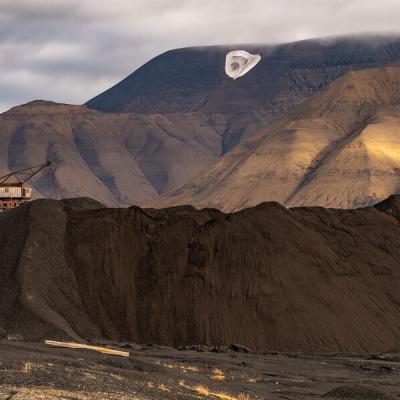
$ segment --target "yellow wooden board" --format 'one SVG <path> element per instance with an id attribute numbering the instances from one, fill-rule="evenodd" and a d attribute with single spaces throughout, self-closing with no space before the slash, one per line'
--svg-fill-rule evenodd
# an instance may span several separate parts
<path id="1" fill-rule="evenodd" d="M 83 349 L 95 351 L 105 354 L 113 355 L 118 356 L 125 357 L 129 357 L 129 352 L 126 352 L 112 349 L 104 347 L 93 346 L 80 343 L 70 342 L 61 342 L 49 340 L 45 340 L 45 344 L 50 346 L 57 347 L 75 349 Z"/>

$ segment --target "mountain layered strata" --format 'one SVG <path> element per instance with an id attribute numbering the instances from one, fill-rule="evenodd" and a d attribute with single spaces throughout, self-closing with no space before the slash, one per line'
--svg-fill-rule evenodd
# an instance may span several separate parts
<path id="1" fill-rule="evenodd" d="M 111 206 L 139 204 L 149 200 L 164 192 L 187 182 L 213 163 L 224 152 L 224 148 L 229 138 L 225 133 L 229 125 L 231 132 L 244 132 L 257 129 L 247 117 L 228 120 L 223 115 L 185 114 L 153 115 L 101 113 L 82 106 L 65 105 L 41 101 L 36 101 L 25 105 L 14 108 L 0 116 L 0 175 L 27 167 L 41 164 L 48 159 L 53 162 L 52 167 L 45 170 L 30 182 L 35 190 L 37 196 L 56 198 L 83 196 L 90 196 Z M 262 125 L 263 118 L 260 114 L 258 120 Z"/>
<path id="2" fill-rule="evenodd" d="M 192 204 L 198 207 L 213 207 L 226 211 L 232 211 L 252 206 L 264 201 L 276 201 L 287 206 L 315 206 L 351 208 L 373 204 L 400 190 L 400 69 L 397 65 L 391 67 L 350 72 L 334 82 L 326 89 L 291 110 L 258 134 L 242 143 L 189 183 L 164 195 L 149 204 L 153 206 L 162 207 L 180 204 Z"/>

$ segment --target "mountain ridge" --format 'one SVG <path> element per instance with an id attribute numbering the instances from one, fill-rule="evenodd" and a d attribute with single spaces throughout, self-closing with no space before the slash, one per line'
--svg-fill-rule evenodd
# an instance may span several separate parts
<path id="1" fill-rule="evenodd" d="M 211 206 L 227 211 L 232 211 L 266 201 L 278 201 L 288 206 L 313 205 L 348 208 L 372 204 L 399 190 L 400 184 L 397 171 L 400 160 L 396 158 L 395 150 L 390 150 L 384 142 L 388 139 L 395 146 L 397 142 L 396 135 L 400 106 L 400 68 L 393 66 L 388 68 L 354 71 L 350 72 L 332 83 L 328 88 L 290 110 L 264 130 L 243 142 L 191 182 L 156 199 L 150 205 L 161 207 L 177 204 L 192 204 L 199 207 Z M 375 186 L 367 181 L 372 170 L 371 180 L 375 179 Z M 387 180 L 386 185 L 378 183 L 379 177 Z M 386 163 L 386 169 L 379 166 L 380 162 Z M 358 145 L 362 150 L 356 151 Z"/>
<path id="2" fill-rule="evenodd" d="M 243 50 L 261 54 L 262 60 L 251 72 L 235 82 L 226 76 L 224 68 L 225 56 L 229 51 L 238 49 L 238 46 L 193 47 L 171 50 L 154 58 L 111 88 L 85 103 L 91 108 L 106 111 L 153 113 L 188 112 L 196 111 L 232 113 L 245 112 L 268 108 L 273 115 L 279 112 L 281 97 L 290 98 L 291 106 L 321 89 L 350 69 L 362 69 L 385 65 L 400 59 L 400 36 L 368 36 L 311 39 L 277 45 L 243 45 Z M 241 101 L 242 94 L 246 94 L 246 102 Z"/>
<path id="3" fill-rule="evenodd" d="M 127 205 L 136 204 L 155 196 L 166 187 L 173 187 L 210 164 L 221 152 L 221 138 L 217 128 L 218 116 L 214 116 L 215 122 L 214 127 L 208 127 L 204 120 L 208 116 L 190 114 L 160 115 L 121 114 L 101 113 L 82 106 L 68 105 L 36 101 L 23 106 L 16 107 L 0 116 L 0 140 L 2 147 L 0 170 L 6 172 L 38 164 L 47 159 L 54 161 L 53 166 L 32 180 L 33 187 L 43 195 L 54 198 L 88 195 L 95 197 L 109 205 Z M 190 168 L 176 169 L 175 164 L 177 160 L 181 165 L 190 164 Z M 221 126 L 225 124 L 225 120 L 220 120 Z"/>

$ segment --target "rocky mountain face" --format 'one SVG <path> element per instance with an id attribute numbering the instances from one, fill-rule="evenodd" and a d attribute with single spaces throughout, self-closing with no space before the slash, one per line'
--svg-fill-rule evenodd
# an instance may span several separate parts
<path id="1" fill-rule="evenodd" d="M 0 174 L 42 163 L 48 158 L 54 162 L 53 167 L 31 181 L 36 195 L 57 198 L 79 196 L 92 196 L 108 205 L 119 206 L 147 203 L 162 194 L 189 182 L 242 141 L 254 135 L 284 113 L 325 87 L 347 71 L 385 65 L 400 58 L 400 39 L 393 37 L 380 38 L 365 37 L 325 40 L 311 40 L 277 46 L 259 46 L 211 47 L 174 50 L 156 57 L 114 87 L 82 106 L 70 106 L 39 101 L 15 108 L 0 116 Z M 243 48 L 255 54 L 260 53 L 263 59 L 248 73 L 235 81 L 227 77 L 224 70 L 225 56 L 228 50 Z"/>
<path id="2" fill-rule="evenodd" d="M 167 191 L 186 183 L 212 164 L 224 153 L 226 144 L 229 139 L 228 126 L 231 132 L 250 132 L 267 123 L 262 114 L 252 118 L 244 116 L 231 119 L 221 114 L 181 113 L 171 114 L 102 113 L 83 106 L 73 106 L 41 101 L 37 101 L 12 109 L 0 116 L 0 175 L 16 170 L 40 164 L 49 158 L 54 164 L 30 182 L 35 190 L 35 195 L 60 199 L 65 197 L 90 196 L 110 205 L 119 206 L 138 204 L 148 201 Z"/>
<path id="3" fill-rule="evenodd" d="M 176 204 L 193 204 L 199 207 L 209 206 L 231 211 L 251 206 L 264 201 L 276 201 L 288 206 L 315 205 L 329 207 L 350 208 L 372 204 L 400 190 L 400 156 L 399 137 L 400 115 L 400 67 L 393 66 L 387 68 L 353 71 L 338 79 L 323 91 L 295 107 L 253 138 L 243 142 L 190 183 L 163 196 L 151 204 L 161 207 Z"/>
<path id="4" fill-rule="evenodd" d="M 189 114 L 153 115 L 100 113 L 82 106 L 72 106 L 38 101 L 11 110 L 0 116 L 0 169 L 4 174 L 10 170 L 16 170 L 29 166 L 41 164 L 45 159 L 53 160 L 53 166 L 34 178 L 32 183 L 38 195 L 55 198 L 59 198 L 89 195 L 109 205 L 130 205 L 147 201 L 165 191 L 180 185 L 191 179 L 216 160 L 222 151 L 223 134 L 227 121 L 223 116 L 215 115 L 209 118 L 203 115 Z"/>
<path id="5" fill-rule="evenodd" d="M 36 201 L 0 215 L 0 252 L 6 256 L 0 258 L 0 327 L 4 332 L 23 335 L 26 339 L 63 338 L 94 338 L 171 345 L 203 344 L 222 345 L 238 343 L 259 351 L 297 351 L 390 352 L 399 348 L 400 316 L 400 271 L 399 198 L 393 197 L 377 206 L 351 210 L 335 210 L 319 208 L 303 208 L 287 209 L 276 203 L 267 203 L 232 214 L 226 214 L 212 209 L 196 210 L 191 207 L 178 207 L 162 210 L 133 208 L 109 209 L 89 199 L 56 201 L 44 199 Z"/>
<path id="6" fill-rule="evenodd" d="M 271 117 L 275 117 L 312 94 L 320 90 L 349 70 L 361 69 L 382 66 L 400 59 L 400 38 L 364 36 L 357 38 L 342 38 L 319 40 L 309 40 L 274 46 L 259 46 L 249 45 L 204 47 L 173 50 L 160 55 L 143 66 L 115 86 L 86 103 L 90 108 L 110 112 L 161 113 L 166 114 L 179 112 L 236 113 L 247 113 L 257 110 L 267 110 Z M 234 81 L 225 74 L 225 57 L 228 52 L 236 49 L 242 49 L 262 56 L 261 61 L 249 73 Z"/>
<path id="7" fill-rule="evenodd" d="M 166 114 L 181 112 L 212 114 L 222 114 L 228 122 L 225 127 L 222 154 L 228 151 L 241 141 L 266 126 L 289 109 L 322 89 L 348 71 L 386 65 L 400 59 L 400 39 L 396 37 L 361 36 L 352 38 L 346 37 L 321 40 L 309 40 L 274 46 L 259 46 L 249 45 L 202 47 L 172 50 L 155 58 L 113 87 L 88 102 L 88 107 L 107 112 L 161 113 Z M 262 56 L 261 61 L 249 73 L 234 81 L 225 74 L 225 57 L 228 52 L 240 48 Z"/>

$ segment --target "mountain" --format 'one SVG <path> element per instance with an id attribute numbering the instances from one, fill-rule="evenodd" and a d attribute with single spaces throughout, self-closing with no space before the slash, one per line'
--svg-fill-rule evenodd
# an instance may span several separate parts
<path id="1" fill-rule="evenodd" d="M 281 45 L 269 46 L 243 45 L 188 48 L 169 51 L 151 60 L 112 88 L 92 99 L 87 104 L 90 108 L 110 112 L 160 113 L 165 114 L 179 112 L 236 113 L 247 113 L 258 109 L 267 110 L 274 116 L 321 89 L 349 70 L 383 66 L 400 58 L 400 37 L 387 37 L 361 36 L 326 39 L 308 40 Z M 255 68 L 239 79 L 233 80 L 226 75 L 224 67 L 226 55 L 229 51 L 242 48 L 254 54 L 260 54 L 262 58 Z"/>
<path id="2" fill-rule="evenodd" d="M 74 106 L 38 101 L 14 108 L 0 116 L 0 174 L 42 163 L 48 158 L 54 161 L 53 166 L 31 181 L 36 195 L 57 198 L 80 196 L 91 196 L 110 206 L 122 206 L 147 203 L 162 194 L 191 181 L 239 143 L 257 133 L 295 105 L 300 103 L 350 69 L 361 69 L 384 65 L 400 58 L 400 40 L 395 37 L 361 37 L 324 40 L 311 40 L 276 46 L 223 46 L 174 50 L 156 57 L 114 87 L 82 106 Z M 244 48 L 253 53 L 261 53 L 263 59 L 248 73 L 239 79 L 231 80 L 224 72 L 225 56 L 229 49 Z"/>
<path id="3" fill-rule="evenodd" d="M 227 122 L 223 116 L 215 115 L 208 117 L 204 115 L 188 114 L 153 115 L 100 113 L 82 106 L 72 106 L 40 101 L 36 101 L 26 105 L 14 108 L 0 116 L 0 171 L 5 174 L 9 171 L 40 164 L 47 159 L 53 160 L 53 166 L 34 178 L 31 182 L 38 195 L 55 198 L 83 196 L 89 195 L 109 205 L 130 205 L 147 201 L 165 191 L 185 183 L 215 161 L 222 151 L 223 133 Z"/>
<path id="4" fill-rule="evenodd" d="M 162 207 L 174 204 L 192 204 L 198 207 L 213 207 L 230 211 L 248 207 L 264 201 L 277 201 L 287 206 L 311 205 L 329 207 L 350 208 L 372 204 L 400 190 L 400 67 L 395 65 L 391 67 L 350 72 L 335 81 L 326 89 L 291 110 L 257 135 L 240 144 L 211 167 L 189 183 L 164 195 L 151 204 Z"/>
<path id="5" fill-rule="evenodd" d="M 400 59 L 400 38 L 395 36 L 376 36 L 362 35 L 358 37 L 345 37 L 309 40 L 279 45 L 267 46 L 243 45 L 188 48 L 172 50 L 162 54 L 147 63 L 116 85 L 88 102 L 88 107 L 107 112 L 161 113 L 192 112 L 225 114 L 228 120 L 232 121 L 225 133 L 224 150 L 228 151 L 245 138 L 268 124 L 292 107 L 322 89 L 349 70 L 363 69 L 386 65 Z M 228 51 L 243 49 L 262 56 L 261 61 L 249 73 L 234 81 L 225 74 L 225 58 Z M 244 117 L 255 126 L 245 131 L 236 128 L 236 120 Z M 258 119 L 260 114 L 264 117 L 260 124 Z"/>
<path id="6" fill-rule="evenodd" d="M 212 209 L 196 210 L 191 207 L 179 207 L 163 210 L 132 208 L 108 209 L 88 198 L 58 201 L 45 199 L 35 201 L 0 215 L 0 285 L 0 329 L 11 334 L 22 334 L 26 340 L 50 338 L 99 339 L 168 345 L 190 345 L 194 344 L 225 345 L 236 343 L 261 351 L 395 352 L 400 346 L 400 271 L 398 267 L 400 260 L 400 198 L 394 196 L 377 206 L 351 210 L 312 208 L 287 209 L 277 203 L 267 203 L 232 214 L 226 214 Z"/>

